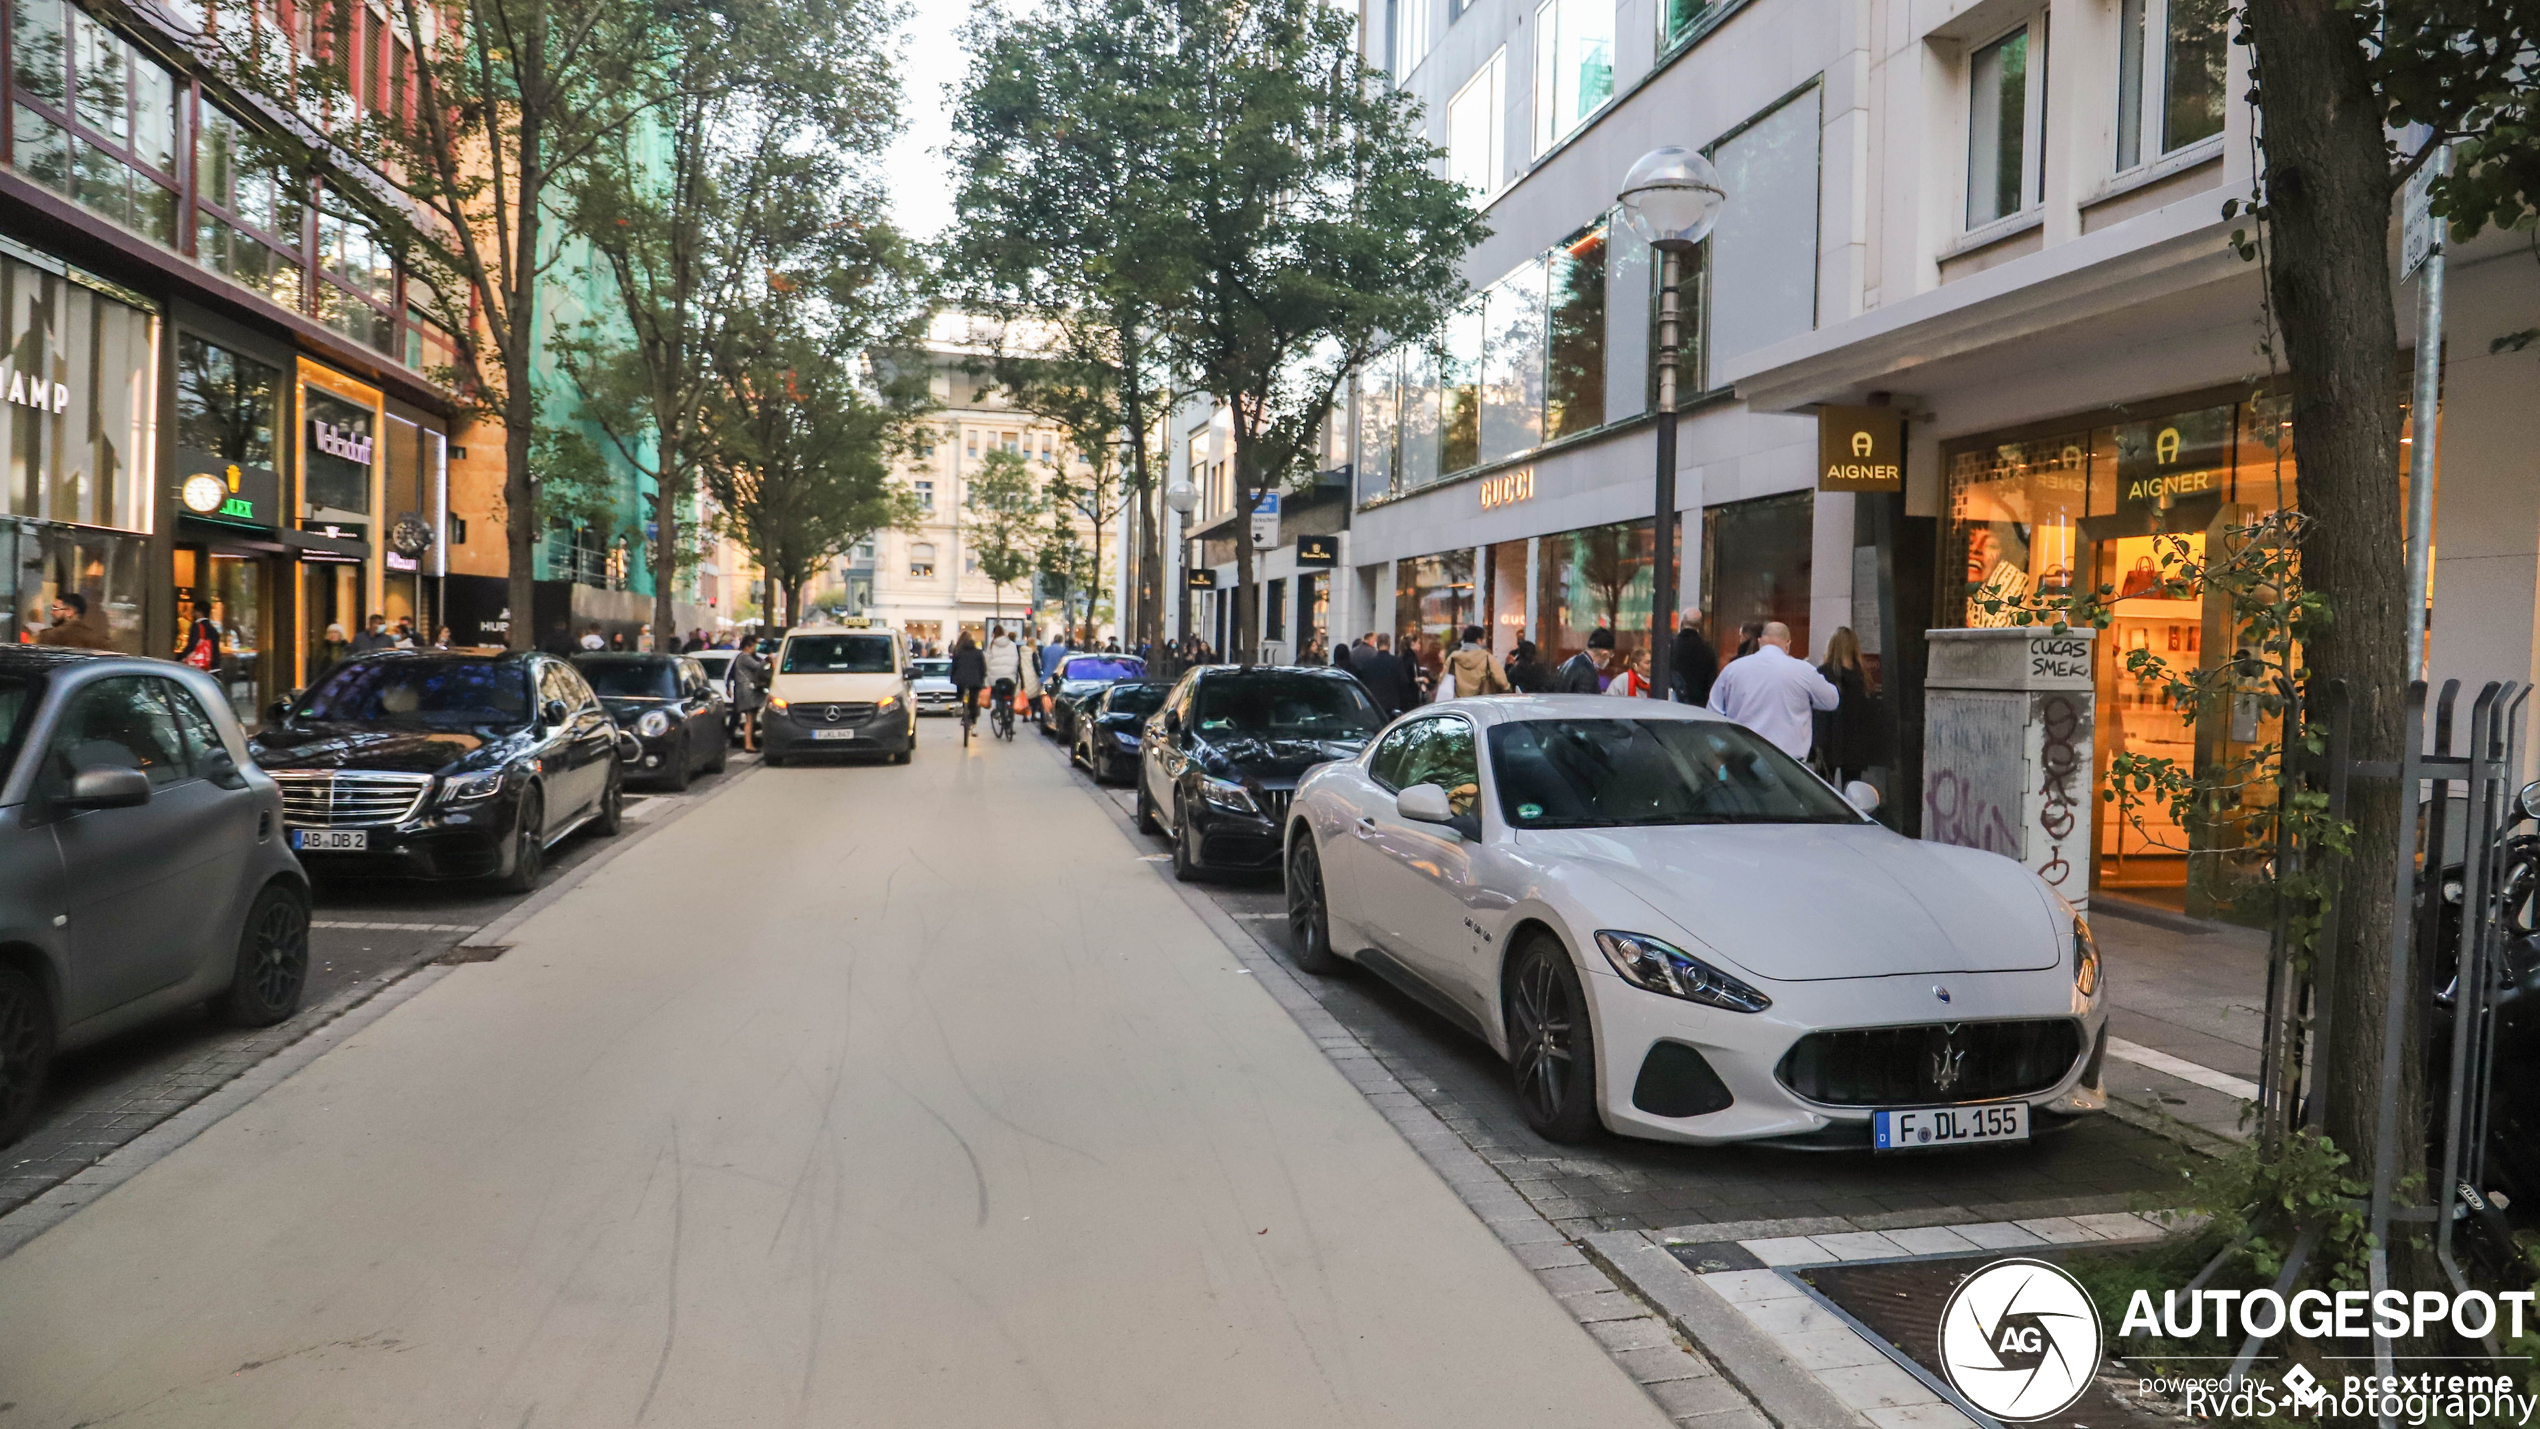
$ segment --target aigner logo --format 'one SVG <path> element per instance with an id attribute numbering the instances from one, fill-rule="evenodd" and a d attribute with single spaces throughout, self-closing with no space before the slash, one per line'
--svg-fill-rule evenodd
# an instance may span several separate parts
<path id="1" fill-rule="evenodd" d="M 1851 436 L 1850 442 L 1852 453 L 1855 457 L 1866 459 L 1872 455 L 1875 443 L 1871 433 L 1864 431 L 1856 431 Z"/>
<path id="2" fill-rule="evenodd" d="M 1945 1305 L 1940 1326 L 1940 1360 L 1952 1386 L 1976 1408 L 2005 1422 L 2030 1422 L 2057 1415 L 2076 1402 L 2098 1371 L 2104 1338 L 2096 1307 L 2078 1282 L 2059 1267 L 2036 1259 L 2010 1259 L 1991 1263 L 1962 1282 Z"/>

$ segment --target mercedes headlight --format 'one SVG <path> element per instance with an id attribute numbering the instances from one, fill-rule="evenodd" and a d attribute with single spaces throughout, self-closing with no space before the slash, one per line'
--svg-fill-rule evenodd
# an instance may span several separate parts
<path id="1" fill-rule="evenodd" d="M 899 696 L 883 696 L 876 705 L 877 714 L 887 713 L 899 707 L 901 701 Z"/>
<path id="2" fill-rule="evenodd" d="M 1600 930 L 1594 937 L 1619 977 L 1646 990 L 1736 1012 L 1758 1013 L 1771 1007 L 1771 998 L 1742 981 L 1691 956 L 1664 941 L 1636 933 Z"/>
<path id="3" fill-rule="evenodd" d="M 490 798 L 500 791 L 506 776 L 505 770 L 492 770 L 450 777 L 444 782 L 441 799 L 445 803 L 464 803 Z"/>
<path id="4" fill-rule="evenodd" d="M 1258 816 L 1260 812 L 1250 793 L 1240 784 L 1212 776 L 1201 779 L 1199 790 L 1202 799 L 1209 804 L 1235 813 Z"/>
<path id="5" fill-rule="evenodd" d="M 659 738 L 668 732 L 671 722 L 667 714 L 659 709 L 643 713 L 636 722 L 635 731 L 640 737 L 648 739 Z"/>
<path id="6" fill-rule="evenodd" d="M 2074 922 L 2074 964 L 2076 989 L 2085 998 L 2094 997 L 2098 989 L 2100 973 L 2100 960 L 2094 937 L 2084 919 L 2076 915 Z"/>
<path id="7" fill-rule="evenodd" d="M 789 701 L 771 694 L 766 697 L 765 704 L 768 709 L 780 713 L 786 711 L 789 707 Z"/>

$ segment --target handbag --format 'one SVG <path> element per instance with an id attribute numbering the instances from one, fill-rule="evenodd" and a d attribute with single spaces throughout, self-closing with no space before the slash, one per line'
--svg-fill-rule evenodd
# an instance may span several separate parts
<path id="1" fill-rule="evenodd" d="M 2134 598 L 2151 592 L 2162 583 L 2150 555 L 2140 556 L 2126 575 L 2119 594 L 2120 599 Z"/>

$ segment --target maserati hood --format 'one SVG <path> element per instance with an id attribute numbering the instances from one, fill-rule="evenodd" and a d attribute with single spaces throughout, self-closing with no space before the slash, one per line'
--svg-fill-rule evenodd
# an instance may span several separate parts
<path id="1" fill-rule="evenodd" d="M 2031 873 L 2009 859 L 1990 853 L 1904 838 L 1872 825 L 1711 825 L 1538 833 L 1536 847 L 1627 892 L 1747 974 L 1769 980 L 1803 981 L 1924 974 L 2029 971 L 2055 967 L 2069 956 L 2071 938 Z"/>

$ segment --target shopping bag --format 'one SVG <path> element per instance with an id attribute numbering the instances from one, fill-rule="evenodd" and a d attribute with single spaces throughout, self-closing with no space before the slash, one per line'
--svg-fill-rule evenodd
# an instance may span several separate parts
<path id="1" fill-rule="evenodd" d="M 2162 583 L 2150 555 L 2140 556 L 2126 575 L 2119 594 L 2120 600 L 2153 593 Z"/>

